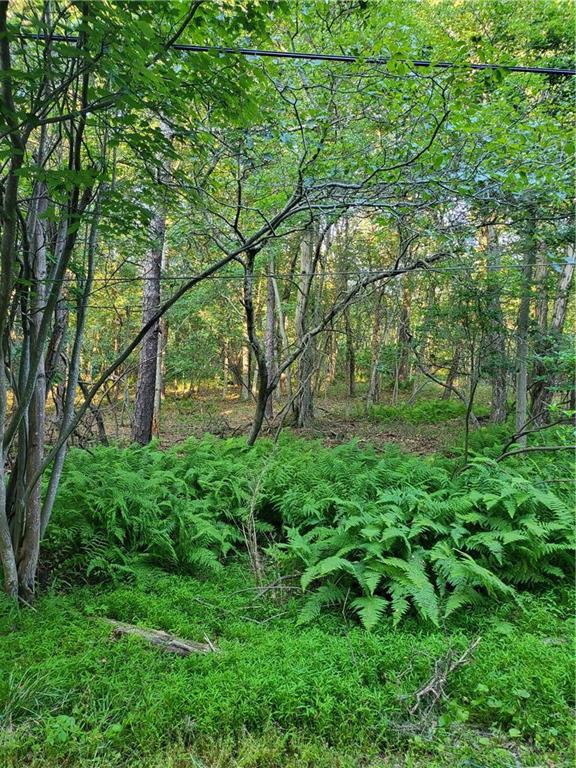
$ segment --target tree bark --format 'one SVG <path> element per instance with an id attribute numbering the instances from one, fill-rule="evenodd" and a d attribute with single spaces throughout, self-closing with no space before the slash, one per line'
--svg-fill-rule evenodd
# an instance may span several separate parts
<path id="1" fill-rule="evenodd" d="M 251 396 L 251 359 L 250 348 L 247 343 L 243 343 L 242 350 L 242 356 L 241 363 L 242 361 L 241 374 L 242 378 L 241 383 L 241 390 L 240 397 L 241 401 L 248 402 Z"/>
<path id="2" fill-rule="evenodd" d="M 355 386 L 356 362 L 355 354 L 353 330 L 350 315 L 350 308 L 348 307 L 344 313 L 345 336 L 346 346 L 346 374 L 347 394 L 349 398 L 354 398 L 356 393 Z"/>
<path id="3" fill-rule="evenodd" d="M 515 431 L 519 436 L 519 445 L 524 448 L 527 443 L 527 437 L 523 433 L 527 420 L 528 353 L 529 343 L 529 321 L 531 301 L 532 274 L 536 256 L 535 231 L 535 220 L 534 213 L 530 212 L 529 219 L 525 236 L 524 249 L 522 290 L 517 322 L 517 361 L 516 394 Z"/>
<path id="4" fill-rule="evenodd" d="M 275 293 L 273 280 L 274 266 L 273 260 L 271 258 L 267 271 L 267 295 L 266 310 L 265 349 L 266 363 L 269 379 L 273 379 L 275 372 L 275 350 L 276 346 L 275 333 Z M 273 418 L 273 398 L 271 393 L 267 398 L 266 402 L 265 413 L 267 419 Z"/>
<path id="5" fill-rule="evenodd" d="M 497 233 L 492 223 L 485 226 L 485 235 L 488 267 L 490 319 L 493 330 L 489 336 L 488 343 L 492 375 L 491 392 L 491 421 L 498 424 L 506 421 L 507 377 L 505 327 L 500 294 L 499 281 L 500 254 Z"/>
<path id="6" fill-rule="evenodd" d="M 296 304 L 295 317 L 296 341 L 299 346 L 303 343 L 307 328 L 306 316 L 310 297 L 315 246 L 314 237 L 315 231 L 311 225 L 304 233 L 300 247 L 300 277 Z M 298 361 L 298 393 L 294 402 L 295 409 L 296 425 L 301 429 L 309 426 L 314 417 L 314 411 L 312 378 L 314 371 L 314 349 L 312 341 L 307 341 Z"/>
<path id="7" fill-rule="evenodd" d="M 254 304 L 254 264 L 256 252 L 248 251 L 246 258 L 244 281 L 244 305 L 246 317 L 246 324 L 249 343 L 256 361 L 257 384 L 256 389 L 256 407 L 251 430 L 248 439 L 249 447 L 254 444 L 262 427 L 266 412 L 266 405 L 269 398 L 269 373 L 266 354 L 258 338 L 256 330 Z"/>
<path id="8" fill-rule="evenodd" d="M 410 340 L 411 336 L 410 331 L 410 292 L 407 280 L 407 276 L 403 276 L 401 281 L 402 287 L 402 297 L 398 330 L 398 356 L 399 360 L 397 377 L 400 384 L 408 382 L 410 371 L 409 358 Z"/>
<path id="9" fill-rule="evenodd" d="M 545 361 L 546 357 L 554 354 L 561 338 L 568 307 L 568 299 L 575 268 L 575 249 L 573 243 L 568 243 L 566 258 L 559 279 L 552 314 L 550 328 L 547 327 L 547 303 L 545 309 L 541 307 L 538 313 L 539 329 L 541 335 L 537 358 L 532 371 L 531 404 L 531 414 L 536 426 L 541 426 L 549 423 L 549 408 L 556 379 L 555 373 Z"/>
<path id="10" fill-rule="evenodd" d="M 158 319 L 147 332 L 141 345 L 138 369 L 132 440 L 141 445 L 149 443 L 152 438 L 153 433 L 157 384 L 161 364 L 160 335 L 160 320 Z M 150 243 L 143 270 L 143 293 L 142 328 L 154 317 L 161 304 L 161 276 L 164 251 L 166 227 L 166 215 L 164 203 L 159 202 L 152 214 L 149 230 Z M 167 183 L 170 170 L 168 163 L 164 162 L 158 174 L 159 185 Z M 170 140 L 171 134 L 167 125 L 162 120 L 159 127 L 166 138 Z"/>
<path id="11" fill-rule="evenodd" d="M 381 378 L 379 368 L 383 337 L 382 328 L 382 321 L 384 297 L 384 288 L 380 288 L 377 293 L 375 305 L 371 342 L 371 356 L 370 379 L 367 397 L 367 408 L 378 402 L 380 393 Z"/>
<path id="12" fill-rule="evenodd" d="M 154 404 L 159 348 L 160 321 L 156 321 L 143 340 L 140 352 L 132 439 L 143 446 L 152 440 L 152 430 L 154 411 Z M 149 231 L 152 242 L 147 254 L 143 272 L 143 299 L 142 326 L 146 325 L 158 309 L 161 301 L 160 286 L 161 265 L 166 223 L 164 212 L 157 211 L 153 215 Z"/>

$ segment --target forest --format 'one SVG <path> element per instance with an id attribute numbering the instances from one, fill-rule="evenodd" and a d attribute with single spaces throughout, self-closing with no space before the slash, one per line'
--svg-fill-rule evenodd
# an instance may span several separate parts
<path id="1" fill-rule="evenodd" d="M 569 768 L 574 766 L 574 540 L 576 416 L 574 161 L 575 8 L 565 0 L 0 0 L 0 659 L 0 768 Z"/>

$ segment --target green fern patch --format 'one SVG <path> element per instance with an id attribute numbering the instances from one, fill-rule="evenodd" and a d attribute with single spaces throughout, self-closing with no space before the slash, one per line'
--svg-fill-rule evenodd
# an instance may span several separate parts
<path id="1" fill-rule="evenodd" d="M 573 519 L 569 495 L 562 496 L 563 484 L 546 487 L 545 479 L 519 459 L 501 463 L 485 457 L 475 457 L 465 471 L 455 475 L 453 460 L 413 457 L 392 449 L 381 454 L 353 443 L 330 449 L 309 441 L 283 438 L 276 445 L 264 440 L 249 450 L 242 439 L 222 440 L 206 437 L 165 452 L 155 448 L 98 448 L 91 452 L 73 451 L 68 459 L 46 548 L 60 566 L 95 579 L 127 579 L 143 562 L 175 571 L 210 577 L 226 560 L 245 545 L 243 532 L 249 516 L 253 516 L 261 547 L 288 572 L 300 572 L 304 599 L 300 622 L 314 621 L 322 610 L 339 607 L 371 629 L 388 616 L 396 624 L 409 614 L 436 627 L 457 610 L 483 602 L 515 599 L 519 590 L 557 582 L 571 573 L 573 558 Z"/>

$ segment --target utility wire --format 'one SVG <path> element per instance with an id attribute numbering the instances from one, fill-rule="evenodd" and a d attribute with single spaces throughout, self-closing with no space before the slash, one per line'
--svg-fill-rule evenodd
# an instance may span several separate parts
<path id="1" fill-rule="evenodd" d="M 312 277 L 321 275 L 325 277 L 334 277 L 343 276 L 363 278 L 378 274 L 383 270 L 359 270 L 303 272 L 297 271 L 293 273 L 274 273 L 270 275 L 276 279 L 296 279 L 300 277 Z M 106 285 L 136 282 L 150 280 L 173 282 L 193 279 L 196 275 L 187 274 L 183 275 L 164 275 L 152 277 L 141 275 L 122 277 L 93 277 L 92 282 L 102 283 Z M 468 266 L 436 267 L 432 265 L 428 266 L 424 265 L 412 268 L 412 271 L 441 272 L 450 273 L 454 272 L 469 271 L 484 265 L 475 264 Z M 501 265 L 487 266 L 487 271 L 524 270 L 525 266 L 521 264 L 512 264 L 510 265 Z M 221 274 L 213 274 L 205 280 L 244 280 L 244 274 L 225 275 Z M 66 276 L 57 280 L 50 278 L 35 282 L 52 284 L 57 282 L 64 283 L 76 283 L 77 277 Z M 268 273 L 254 272 L 254 278 L 268 278 Z M 554 269 L 554 264 L 540 265 L 547 269 Z"/>
<path id="2" fill-rule="evenodd" d="M 567 68 L 514 65 L 505 64 L 441 61 L 410 59 L 392 59 L 388 57 L 365 57 L 354 55 L 334 54 L 249 48 L 200 45 L 173 43 L 170 47 L 175 50 L 191 53 L 209 53 L 282 59 L 291 59 L 347 63 L 362 63 L 372 65 L 384 66 L 393 61 L 399 61 L 416 68 L 437 68 L 441 69 L 462 68 L 483 71 L 492 71 L 501 70 L 509 72 L 575 76 L 576 69 Z M 47 35 L 41 34 L 21 33 L 20 37 L 26 39 L 34 39 L 48 41 L 74 43 L 78 41 L 78 37 L 59 34 Z"/>

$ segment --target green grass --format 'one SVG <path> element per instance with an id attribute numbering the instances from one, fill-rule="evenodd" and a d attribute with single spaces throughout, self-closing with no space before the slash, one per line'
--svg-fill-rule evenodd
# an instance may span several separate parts
<path id="1" fill-rule="evenodd" d="M 403 403 L 396 405 L 381 405 L 377 404 L 370 407 L 368 415 L 373 421 L 392 422 L 399 422 L 413 424 L 436 424 L 454 419 L 464 419 L 466 412 L 466 405 L 458 400 L 446 400 L 436 399 L 424 401 L 411 405 Z M 489 415 L 491 409 L 482 405 L 478 405 L 474 408 L 474 412 L 477 417 L 485 417 Z"/>
<path id="2" fill-rule="evenodd" d="M 133 585 L 108 588 L 91 586 L 42 596 L 34 611 L 11 609 L 6 603 L 0 623 L 0 751 L 2 767 L 33 766 L 302 766 L 515 766 L 514 753 L 523 754 L 521 765 L 568 765 L 571 724 L 572 685 L 570 600 L 565 591 L 522 597 L 522 605 L 472 613 L 436 631 L 424 630 L 413 620 L 396 629 L 386 620 L 371 634 L 336 613 L 327 613 L 311 628 L 296 627 L 301 598 L 256 597 L 246 565 L 239 561 L 208 580 L 150 572 Z M 136 637 L 113 641 L 103 616 L 170 631 L 200 641 L 207 634 L 221 649 L 217 654 L 178 658 L 148 647 Z M 447 698 L 425 722 L 409 714 L 417 690 L 430 677 L 435 661 L 450 649 L 461 651 L 478 635 L 482 638 L 472 662 L 453 673 L 446 688 Z"/>

